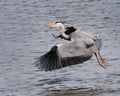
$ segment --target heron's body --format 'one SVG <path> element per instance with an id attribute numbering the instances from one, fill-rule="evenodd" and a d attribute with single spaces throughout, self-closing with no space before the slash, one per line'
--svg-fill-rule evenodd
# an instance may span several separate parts
<path id="1" fill-rule="evenodd" d="M 97 58 L 98 62 L 101 66 L 105 68 L 105 63 L 102 58 L 99 52 L 101 48 L 102 44 L 102 40 L 95 36 L 80 30 L 78 30 L 72 26 L 71 27 L 67 27 L 66 31 L 64 27 L 61 23 L 57 27 L 60 27 L 62 31 L 60 32 L 60 36 L 57 37 L 61 37 L 67 40 L 69 40 L 69 42 L 61 44 L 58 44 L 53 47 L 52 47 L 50 51 L 44 55 L 38 58 L 37 62 L 36 60 L 36 65 L 41 69 L 47 71 L 49 71 L 57 69 L 64 67 L 73 65 L 82 63 L 90 59 L 93 55 L 94 53 Z M 54 24 L 53 23 L 52 27 L 55 26 L 56 28 L 56 25 Z M 50 24 L 46 25 L 51 27 L 51 25 Z"/>

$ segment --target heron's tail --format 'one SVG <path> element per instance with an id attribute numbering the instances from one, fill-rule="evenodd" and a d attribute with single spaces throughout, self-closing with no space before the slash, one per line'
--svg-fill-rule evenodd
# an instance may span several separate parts
<path id="1" fill-rule="evenodd" d="M 93 47 L 93 52 L 95 53 L 99 52 L 102 46 L 102 39 L 97 37 L 95 41 L 95 43 Z"/>

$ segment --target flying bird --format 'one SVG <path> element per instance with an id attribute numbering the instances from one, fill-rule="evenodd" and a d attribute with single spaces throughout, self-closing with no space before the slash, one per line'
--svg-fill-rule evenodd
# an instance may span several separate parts
<path id="1" fill-rule="evenodd" d="M 48 71 L 50 71 L 62 68 L 68 66 L 79 64 L 84 62 L 88 60 L 89 60 L 94 54 L 96 58 L 98 62 L 98 63 L 101 67 L 106 68 L 106 64 L 105 59 L 103 59 L 100 53 L 100 51 L 102 44 L 102 40 L 99 38 L 89 33 L 85 32 L 81 30 L 79 30 L 75 27 L 74 26 L 70 26 L 65 28 L 65 26 L 60 22 L 53 22 L 55 23 L 51 23 L 44 25 L 47 27 L 59 27 L 61 31 L 59 36 L 52 35 L 57 38 L 62 38 L 68 40 L 68 42 L 60 44 L 58 44 L 52 47 L 49 52 L 48 52 L 40 57 L 37 58 L 36 62 L 35 62 L 37 67 L 41 70 Z"/>

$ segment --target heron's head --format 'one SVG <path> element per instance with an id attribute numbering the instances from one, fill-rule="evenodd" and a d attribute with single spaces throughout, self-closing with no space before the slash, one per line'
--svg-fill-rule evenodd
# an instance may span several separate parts
<path id="1" fill-rule="evenodd" d="M 55 21 L 57 22 L 50 23 L 45 25 L 45 27 L 59 27 L 64 26 L 61 22 Z"/>

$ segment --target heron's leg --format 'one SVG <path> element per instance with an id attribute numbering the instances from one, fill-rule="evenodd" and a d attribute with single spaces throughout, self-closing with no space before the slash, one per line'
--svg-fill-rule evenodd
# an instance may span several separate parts
<path id="1" fill-rule="evenodd" d="M 104 61 L 103 63 L 103 60 L 100 58 L 102 58 L 100 54 L 99 56 L 99 53 L 94 53 L 97 59 L 99 65 L 104 68 L 106 69 L 106 65 Z"/>
<path id="2" fill-rule="evenodd" d="M 101 65 L 97 54 L 98 53 L 94 53 L 99 64 L 100 65 Z"/>
<path id="3" fill-rule="evenodd" d="M 102 64 L 103 62 L 105 66 L 106 64 L 106 62 L 104 58 L 103 59 L 100 53 L 101 52 L 98 52 L 98 54 L 102 62 Z"/>

